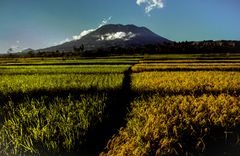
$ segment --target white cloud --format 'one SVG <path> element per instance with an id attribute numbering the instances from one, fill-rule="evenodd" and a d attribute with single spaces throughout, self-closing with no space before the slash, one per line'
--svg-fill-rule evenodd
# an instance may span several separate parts
<path id="1" fill-rule="evenodd" d="M 58 43 L 56 42 L 55 41 L 54 45 L 64 44 L 63 43 L 71 41 L 69 38 L 66 38 L 66 39 L 59 42 Z"/>
<path id="2" fill-rule="evenodd" d="M 109 22 L 112 18 L 113 17 L 108 17 L 110 18 L 104 19 L 103 20 L 99 25 L 97 28 L 87 30 L 83 30 L 79 35 L 72 36 L 72 39 L 75 40 L 81 39 L 82 37 L 94 31 L 98 28 L 102 27 L 104 25 L 108 24 Z"/>
<path id="3" fill-rule="evenodd" d="M 19 50 L 21 48 L 17 45 L 12 45 L 10 48 L 15 52 Z"/>
<path id="4" fill-rule="evenodd" d="M 145 4 L 146 5 L 145 8 L 145 13 L 150 13 L 153 9 L 158 8 L 159 9 L 164 7 L 164 3 L 163 0 L 136 0 L 137 5 Z"/>
<path id="5" fill-rule="evenodd" d="M 22 42 L 18 40 L 16 41 L 14 41 L 16 42 L 12 45 L 10 47 L 13 53 L 14 52 L 18 52 L 22 50 L 23 48 L 21 45 Z"/>
<path id="6" fill-rule="evenodd" d="M 82 32 L 81 31 L 79 35 L 76 35 L 72 36 L 72 38 L 71 39 L 67 38 L 64 40 L 57 43 L 56 41 L 54 44 L 55 45 L 57 45 L 62 44 L 66 42 L 68 42 L 74 40 L 78 40 L 82 38 L 84 36 L 94 31 L 98 28 L 102 27 L 104 25 L 108 24 L 109 22 L 112 18 L 111 15 L 110 17 L 106 19 L 104 18 L 100 24 L 99 24 L 97 28 L 92 29 L 84 30 Z"/>
<path id="7" fill-rule="evenodd" d="M 97 29 L 88 29 L 90 30 L 86 30 L 82 31 L 79 35 L 72 36 L 72 39 L 75 40 L 81 39 L 82 37 L 96 30 Z"/>
<path id="8" fill-rule="evenodd" d="M 123 32 L 118 32 L 114 33 L 108 33 L 104 35 L 99 36 L 99 40 L 98 38 L 99 41 L 108 40 L 113 40 L 120 39 L 125 40 L 125 41 L 130 39 L 136 36 L 134 33 L 130 32 L 127 33 Z"/>
<path id="9" fill-rule="evenodd" d="M 99 28 L 103 26 L 104 25 L 108 24 L 109 22 L 112 18 L 112 16 L 108 17 L 110 18 L 104 19 L 103 20 L 99 26 L 97 27 Z"/>

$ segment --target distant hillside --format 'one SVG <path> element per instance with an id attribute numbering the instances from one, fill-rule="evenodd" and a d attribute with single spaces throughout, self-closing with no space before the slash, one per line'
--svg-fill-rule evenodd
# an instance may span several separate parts
<path id="1" fill-rule="evenodd" d="M 124 48 L 142 46 L 152 44 L 158 44 L 169 43 L 173 42 L 156 34 L 151 31 L 145 27 L 138 27 L 134 25 L 108 24 L 110 25 L 105 25 L 90 33 L 78 40 L 74 40 L 69 42 L 63 43 L 63 44 L 47 48 L 38 50 L 38 51 L 45 52 L 52 52 L 56 51 L 65 52 L 70 52 L 78 50 L 89 50 L 106 49 L 112 47 Z"/>
<path id="2" fill-rule="evenodd" d="M 133 25 L 109 24 L 110 25 L 105 25 L 86 35 L 79 39 L 64 43 L 60 45 L 55 46 L 37 50 L 30 49 L 30 48 L 18 53 L 3 54 L 1 57 L 43 57 L 63 57 L 86 56 L 98 56 L 117 55 L 121 55 L 128 54 L 126 55 L 137 54 L 187 54 L 185 53 L 192 54 L 203 54 L 236 53 L 240 53 L 240 41 L 230 40 L 221 40 L 215 41 L 211 40 L 197 41 L 192 41 L 176 42 L 169 40 L 154 33 L 146 27 L 140 27 Z"/>
<path id="3" fill-rule="evenodd" d="M 29 49 L 25 49 L 20 52 L 20 53 L 24 54 L 34 52 L 34 49 L 28 48 Z"/>

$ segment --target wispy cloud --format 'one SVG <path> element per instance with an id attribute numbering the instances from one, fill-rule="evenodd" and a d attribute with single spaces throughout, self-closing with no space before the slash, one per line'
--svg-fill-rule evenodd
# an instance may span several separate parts
<path id="1" fill-rule="evenodd" d="M 92 29 L 84 30 L 82 32 L 81 31 L 79 35 L 76 35 L 72 36 L 72 38 L 71 39 L 67 38 L 66 39 L 59 42 L 54 43 L 54 45 L 62 44 L 66 42 L 68 42 L 74 40 L 78 40 L 82 38 L 84 36 L 94 31 L 98 28 L 102 27 L 104 25 L 108 24 L 109 22 L 112 18 L 111 16 L 107 18 L 104 18 L 101 22 L 97 27 Z"/>
<path id="2" fill-rule="evenodd" d="M 72 36 L 72 39 L 75 40 L 81 39 L 82 37 L 96 30 L 97 29 L 91 29 L 87 30 L 83 30 L 79 35 Z"/>
<path id="3" fill-rule="evenodd" d="M 134 33 L 130 32 L 127 33 L 123 32 L 118 32 L 114 33 L 109 33 L 99 36 L 99 40 L 98 38 L 99 41 L 108 40 L 114 40 L 119 39 L 127 41 L 128 40 L 136 36 Z"/>
<path id="4" fill-rule="evenodd" d="M 14 52 L 18 52 L 22 50 L 23 48 L 21 45 L 22 42 L 18 40 L 16 41 L 15 42 L 15 43 L 10 46 L 10 47 L 13 53 Z"/>
<path id="5" fill-rule="evenodd" d="M 137 5 L 139 5 L 139 6 L 143 4 L 145 5 L 145 13 L 149 14 L 152 10 L 158 8 L 156 9 L 160 9 L 164 7 L 164 3 L 163 1 L 165 0 L 136 0 Z"/>
<path id="6" fill-rule="evenodd" d="M 17 52 L 20 48 L 20 47 L 16 45 L 13 45 L 9 48 L 11 48 L 13 52 Z"/>
<path id="7" fill-rule="evenodd" d="M 71 41 L 69 38 L 65 38 L 67 39 L 61 41 L 58 43 L 55 44 L 63 44 L 63 43 Z"/>
<path id="8" fill-rule="evenodd" d="M 92 29 L 84 30 L 78 35 L 72 36 L 72 39 L 75 40 L 81 39 L 82 37 L 94 31 L 98 28 L 102 27 L 104 25 L 108 24 L 109 22 L 112 18 L 113 17 L 110 17 L 106 19 L 103 19 L 101 23 L 99 24 L 97 28 Z"/>
<path id="9" fill-rule="evenodd" d="M 98 27 L 99 28 L 103 26 L 104 25 L 108 24 L 109 22 L 112 18 L 112 16 L 108 17 L 107 19 L 103 19 L 101 23 Z"/>

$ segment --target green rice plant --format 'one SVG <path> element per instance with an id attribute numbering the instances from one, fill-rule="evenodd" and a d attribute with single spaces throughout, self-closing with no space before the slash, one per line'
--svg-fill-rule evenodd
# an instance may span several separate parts
<path id="1" fill-rule="evenodd" d="M 51 65 L 57 65 L 76 64 L 119 64 L 133 64 L 139 62 L 137 61 L 143 57 L 141 56 L 113 56 L 111 57 L 101 57 L 89 58 L 85 57 L 73 58 L 66 58 L 60 57 L 50 58 L 46 57 L 24 58 L 0 58 L 0 64 L 3 65 L 23 65 L 21 64 L 28 65 L 35 65 L 33 64 L 42 65 L 46 64 Z"/>
<path id="2" fill-rule="evenodd" d="M 48 91 L 74 90 L 81 90 L 83 91 L 91 89 L 98 90 L 114 90 L 118 88 L 121 88 L 124 75 L 122 74 L 102 74 L 104 75 L 98 74 L 59 74 L 53 75 L 45 74 L 41 75 L 35 74 L 33 75 L 5 75 L 1 76 L 0 81 L 0 93 L 6 96 L 12 93 L 20 94 L 24 93 L 28 93 L 32 91 L 39 91 L 37 90 Z"/>
<path id="3" fill-rule="evenodd" d="M 4 110 L 5 118 L 0 130 L 0 155 L 15 155 L 38 154 L 44 151 L 48 151 L 53 153 L 57 153 L 63 150 L 70 151 L 77 146 L 85 142 L 85 138 L 89 128 L 102 121 L 104 116 L 104 112 L 108 98 L 108 94 L 102 93 L 104 94 L 81 94 L 78 98 L 78 100 L 70 95 L 66 98 L 56 97 L 51 102 L 47 101 L 46 97 L 42 97 L 41 100 L 31 99 L 27 99 L 23 102 L 17 105 L 16 105 L 11 101 L 5 106 Z"/>
<path id="4" fill-rule="evenodd" d="M 0 128 L 0 155 L 37 155 L 40 153 L 53 153 L 70 152 L 76 150 L 80 145 L 85 144 L 89 129 L 93 129 L 95 125 L 100 124 L 107 114 L 104 114 L 108 102 L 109 104 L 109 94 L 113 91 L 117 91 L 122 88 L 124 75 L 123 72 L 129 67 L 125 65 L 117 66 L 107 66 L 88 65 L 84 66 L 63 66 L 59 69 L 55 66 L 44 66 L 32 67 L 28 66 L 20 67 L 5 67 L 9 73 L 3 73 L 0 78 L 0 92 L 1 106 L 0 113 L 1 117 Z M 88 74 L 79 74 L 78 70 L 84 69 Z M 107 73 L 99 74 L 99 71 L 103 71 Z"/>
<path id="5" fill-rule="evenodd" d="M 40 65 L 38 66 L 31 65 L 27 66 L 0 66 L 0 74 L 3 75 L 14 75 L 19 74 L 17 75 L 23 74 L 21 75 L 32 74 L 78 74 L 98 74 L 117 73 L 122 73 L 127 70 L 130 66 L 131 65 L 50 65 Z"/>

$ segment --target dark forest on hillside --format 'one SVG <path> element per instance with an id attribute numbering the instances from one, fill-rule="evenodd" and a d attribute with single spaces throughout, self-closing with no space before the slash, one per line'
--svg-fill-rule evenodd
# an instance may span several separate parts
<path id="1" fill-rule="evenodd" d="M 84 45 L 80 45 L 79 47 L 73 47 L 73 50 L 68 52 L 63 52 L 58 50 L 54 51 L 43 52 L 39 51 L 37 52 L 33 50 L 24 53 L 18 52 L 20 53 L 14 53 L 2 54 L 1 57 L 73 57 L 78 56 L 89 57 L 93 57 L 117 55 L 121 55 L 142 54 L 222 54 L 235 53 L 239 53 L 240 51 L 240 41 L 215 41 L 210 40 L 206 41 L 202 41 L 196 42 L 194 41 L 176 42 L 160 44 L 156 44 L 152 45 L 151 44 L 140 46 L 118 47 L 112 47 L 104 49 L 98 48 L 100 49 L 92 50 L 86 50 L 84 49 Z"/>

